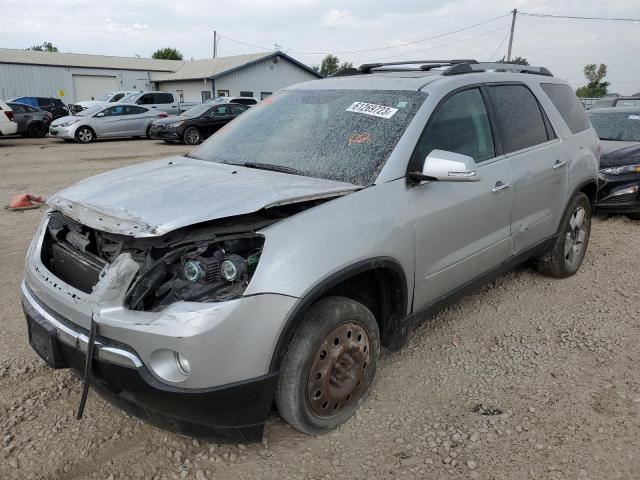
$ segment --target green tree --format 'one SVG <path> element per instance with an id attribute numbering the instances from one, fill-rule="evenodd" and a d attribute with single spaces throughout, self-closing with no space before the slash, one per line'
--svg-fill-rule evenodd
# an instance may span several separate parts
<path id="1" fill-rule="evenodd" d="M 183 60 L 183 56 L 177 49 L 169 47 L 165 47 L 157 50 L 150 56 L 154 59 Z"/>
<path id="2" fill-rule="evenodd" d="M 353 62 L 346 62 L 340 63 L 338 57 L 334 55 L 328 54 L 322 60 L 320 65 L 316 65 L 312 67 L 317 72 L 324 76 L 329 76 L 334 74 L 339 71 L 344 69 L 353 67 Z"/>
<path id="3" fill-rule="evenodd" d="M 58 52 L 58 48 L 54 46 L 51 42 L 43 42 L 42 44 L 33 46 L 26 50 L 39 51 L 54 52 Z"/>
<path id="4" fill-rule="evenodd" d="M 530 65 L 529 61 L 524 57 L 518 56 L 517 56 L 509 61 L 507 61 L 505 56 L 503 56 L 502 59 L 498 60 L 498 63 L 505 63 L 523 65 Z"/>
<path id="5" fill-rule="evenodd" d="M 596 64 L 589 64 L 585 66 L 583 71 L 588 83 L 584 86 L 579 87 L 576 91 L 576 95 L 579 97 L 604 97 L 608 92 L 609 82 L 603 81 L 607 73 L 607 68 L 605 64 L 601 64 L 597 67 Z"/>

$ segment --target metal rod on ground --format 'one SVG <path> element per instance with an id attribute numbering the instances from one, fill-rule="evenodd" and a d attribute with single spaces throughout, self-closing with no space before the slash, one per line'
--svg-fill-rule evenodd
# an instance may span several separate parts
<path id="1" fill-rule="evenodd" d="M 512 21 L 510 35 L 509 40 L 507 57 L 506 62 L 510 62 L 511 58 L 512 48 L 514 33 L 516 19 L 517 13 L 517 9 L 512 10 Z"/>
<path id="2" fill-rule="evenodd" d="M 80 420 L 82 418 L 88 394 L 91 379 L 92 367 L 94 352 L 95 340 L 97 333 L 97 324 L 92 316 L 90 331 L 90 334 L 88 340 L 86 358 L 83 386 L 83 388 L 81 397 L 76 419 Z"/>

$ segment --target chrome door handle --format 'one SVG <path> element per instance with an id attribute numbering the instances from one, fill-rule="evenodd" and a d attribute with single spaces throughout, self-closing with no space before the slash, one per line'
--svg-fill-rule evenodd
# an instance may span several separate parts
<path id="1" fill-rule="evenodd" d="M 503 183 L 500 181 L 498 181 L 495 186 L 492 190 L 492 193 L 497 194 L 501 192 L 510 188 L 510 184 L 508 183 Z"/>
<path id="2" fill-rule="evenodd" d="M 553 165 L 553 169 L 556 170 L 563 168 L 566 166 L 566 162 L 564 161 L 556 160 L 555 164 Z"/>

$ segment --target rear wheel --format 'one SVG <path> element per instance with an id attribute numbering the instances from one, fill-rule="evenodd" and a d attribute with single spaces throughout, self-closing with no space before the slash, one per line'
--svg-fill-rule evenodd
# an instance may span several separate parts
<path id="1" fill-rule="evenodd" d="M 85 126 L 78 128 L 75 135 L 76 139 L 79 143 L 89 143 L 94 140 L 94 132 L 88 127 L 83 127 Z"/>
<path id="2" fill-rule="evenodd" d="M 313 434 L 323 433 L 334 429 L 345 422 L 354 414 L 369 392 L 375 373 L 380 351 L 380 343 L 378 327 L 374 316 L 363 304 L 344 297 L 328 297 L 317 302 L 306 312 L 302 324 L 291 342 L 285 355 L 276 391 L 276 403 L 281 416 L 294 428 L 304 433 Z"/>
<path id="3" fill-rule="evenodd" d="M 190 127 L 185 130 L 183 136 L 185 144 L 192 145 L 199 144 L 202 140 L 201 134 L 199 130 L 195 127 Z"/>
<path id="4" fill-rule="evenodd" d="M 30 124 L 28 128 L 28 136 L 36 138 L 40 138 L 44 137 L 47 133 L 47 127 L 41 122 L 37 122 Z"/>
<path id="5" fill-rule="evenodd" d="M 592 210 L 588 197 L 580 192 L 574 196 L 562 218 L 559 234 L 555 240 L 549 253 L 537 261 L 536 266 L 539 272 L 552 277 L 563 278 L 574 274 L 580 267 L 585 255 L 588 244 L 590 234 Z"/>

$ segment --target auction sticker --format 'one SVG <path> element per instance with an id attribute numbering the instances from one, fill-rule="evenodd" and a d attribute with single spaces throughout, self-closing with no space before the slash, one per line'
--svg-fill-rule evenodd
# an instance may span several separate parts
<path id="1" fill-rule="evenodd" d="M 367 103 L 361 102 L 355 102 L 346 109 L 347 112 L 351 112 L 364 114 L 381 118 L 390 119 L 396 112 L 397 114 L 398 109 L 381 105 Z"/>

